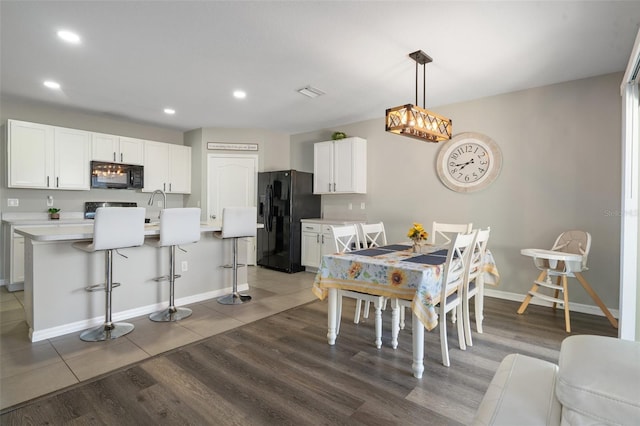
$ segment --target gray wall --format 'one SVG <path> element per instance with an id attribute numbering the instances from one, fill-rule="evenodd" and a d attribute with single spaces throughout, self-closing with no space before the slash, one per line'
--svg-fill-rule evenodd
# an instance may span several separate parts
<path id="1" fill-rule="evenodd" d="M 454 134 L 470 131 L 482 133 L 490 137 L 500 146 L 503 156 L 503 169 L 497 180 L 485 190 L 468 194 L 456 193 L 444 187 L 437 176 L 435 161 L 441 145 L 423 142 L 385 132 L 383 114 L 377 119 L 292 136 L 292 167 L 302 170 L 313 170 L 313 156 L 308 156 L 313 142 L 328 140 L 333 131 L 345 131 L 348 135 L 362 137 L 368 140 L 368 193 L 360 196 L 323 196 L 324 217 L 362 217 L 370 221 L 384 221 L 390 241 L 403 241 L 411 223 L 418 220 L 430 229 L 432 221 L 453 222 L 473 222 L 475 227 L 492 226 L 490 245 L 501 274 L 501 283 L 497 290 L 513 293 L 520 301 L 538 274 L 531 259 L 520 255 L 522 248 L 549 248 L 563 230 L 582 229 L 591 233 L 593 241 L 586 278 L 609 307 L 617 310 L 619 293 L 620 196 L 621 180 L 621 106 L 619 89 L 622 73 L 607 75 L 434 108 L 436 112 L 452 118 Z M 576 280 L 571 280 L 570 301 L 595 305 Z M 360 210 L 360 202 L 365 202 L 365 210 Z M 350 202 L 354 210 L 347 210 Z"/>

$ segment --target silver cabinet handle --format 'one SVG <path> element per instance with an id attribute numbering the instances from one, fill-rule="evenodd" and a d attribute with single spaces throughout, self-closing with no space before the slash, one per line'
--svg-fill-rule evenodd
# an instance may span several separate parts
<path id="1" fill-rule="evenodd" d="M 113 160 L 115 163 L 116 159 L 116 152 L 113 152 Z"/>
<path id="2" fill-rule="evenodd" d="M 166 183 L 163 183 L 163 191 L 166 191 Z"/>
<path id="3" fill-rule="evenodd" d="M 328 191 L 331 192 L 331 183 L 329 183 L 328 186 Z"/>
<path id="4" fill-rule="evenodd" d="M 211 220 L 212 219 L 216 219 L 216 215 L 214 214 L 215 215 L 210 215 Z"/>
<path id="5" fill-rule="evenodd" d="M 123 157 L 123 153 L 120 153 L 120 161 L 123 162 L 124 162 Z"/>
<path id="6" fill-rule="evenodd" d="M 50 179 L 48 175 L 47 178 L 47 182 L 46 187 L 49 187 L 50 183 Z"/>
<path id="7" fill-rule="evenodd" d="M 59 177 L 56 177 L 56 186 L 58 189 L 59 185 Z"/>
<path id="8" fill-rule="evenodd" d="M 169 183 L 169 192 L 173 191 L 172 190 L 172 183 Z"/>
<path id="9" fill-rule="evenodd" d="M 336 185 L 334 182 L 333 187 L 333 192 L 336 192 Z"/>
<path id="10" fill-rule="evenodd" d="M 320 242 L 319 237 L 320 237 L 318 233 L 316 236 L 316 241 L 318 245 Z"/>

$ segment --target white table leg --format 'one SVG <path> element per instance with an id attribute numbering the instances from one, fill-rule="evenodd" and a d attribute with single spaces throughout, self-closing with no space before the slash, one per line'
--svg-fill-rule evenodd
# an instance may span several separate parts
<path id="1" fill-rule="evenodd" d="M 376 338 L 375 343 L 377 348 L 380 349 L 382 345 L 382 304 L 379 297 L 377 302 L 374 303 L 375 313 L 375 326 Z"/>
<path id="2" fill-rule="evenodd" d="M 398 338 L 400 326 L 400 310 L 399 303 L 397 298 L 391 298 L 392 316 L 392 335 L 391 344 L 393 349 L 396 349 L 398 345 Z"/>
<path id="3" fill-rule="evenodd" d="M 334 345 L 336 340 L 337 335 L 336 331 L 336 327 L 337 317 L 336 319 L 338 293 L 337 289 L 333 288 L 328 288 L 328 330 L 327 337 L 329 345 Z"/>
<path id="4" fill-rule="evenodd" d="M 484 279 L 480 273 L 476 280 L 476 285 L 478 285 L 478 292 L 475 297 L 475 307 L 476 327 L 478 333 L 483 333 L 482 324 L 484 317 L 483 313 L 484 297 Z"/>
<path id="5" fill-rule="evenodd" d="M 422 377 L 424 369 L 424 326 L 416 315 L 412 313 L 412 326 L 413 348 L 413 361 L 412 368 L 414 377 L 418 378 L 418 379 Z"/>

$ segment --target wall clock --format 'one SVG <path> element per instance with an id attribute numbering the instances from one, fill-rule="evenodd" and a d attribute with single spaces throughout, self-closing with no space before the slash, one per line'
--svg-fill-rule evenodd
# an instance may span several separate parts
<path id="1" fill-rule="evenodd" d="M 454 191 L 461 192 L 471 192 L 483 189 L 492 183 L 499 175 L 502 165 L 502 156 L 499 146 L 489 137 L 479 133 L 471 132 L 465 132 L 457 135 L 441 147 L 437 159 L 437 172 L 440 179 L 445 186 Z"/>

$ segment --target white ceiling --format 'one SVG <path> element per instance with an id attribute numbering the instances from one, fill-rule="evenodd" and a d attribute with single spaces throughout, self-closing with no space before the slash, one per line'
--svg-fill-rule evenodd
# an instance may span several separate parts
<path id="1" fill-rule="evenodd" d="M 385 116 L 385 108 L 415 101 L 415 62 L 406 55 L 421 49 L 435 60 L 426 66 L 427 94 L 426 106 L 437 111 L 436 106 L 624 70 L 640 24 L 640 1 L 359 1 L 8 1 L 0 1 L 1 41 L 0 88 L 2 95 L 36 100 L 185 131 L 201 127 L 264 128 L 292 134 Z M 62 42 L 55 35 L 60 28 L 79 32 L 83 42 L 76 47 Z M 327 93 L 312 100 L 296 92 L 309 84 Z M 41 85 L 46 78 L 58 81 L 63 87 L 58 93 Z M 233 99 L 232 91 L 241 88 L 249 94 L 245 100 Z M 166 106 L 178 111 L 171 117 L 162 112 Z"/>

